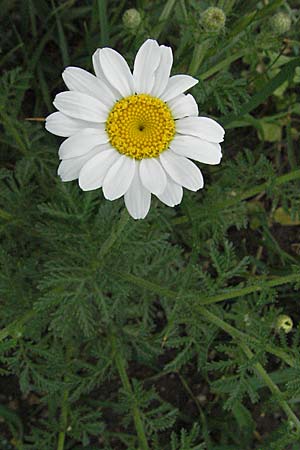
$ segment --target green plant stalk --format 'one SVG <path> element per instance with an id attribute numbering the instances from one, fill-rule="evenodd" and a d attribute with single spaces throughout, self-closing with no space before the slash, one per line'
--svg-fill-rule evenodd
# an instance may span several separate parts
<path id="1" fill-rule="evenodd" d="M 285 412 L 288 418 L 293 422 L 298 433 L 300 433 L 300 422 L 298 418 L 294 413 L 286 401 L 282 398 L 282 394 L 280 390 L 276 384 L 272 380 L 267 373 L 261 364 L 257 362 L 254 366 L 258 374 L 272 393 L 276 396 L 278 402 L 282 408 Z M 236 330 L 221 319 L 202 306 L 199 310 L 204 318 L 205 316 L 209 322 L 213 323 L 220 328 L 237 340 L 240 346 L 249 360 L 253 359 L 254 355 L 250 348 L 242 341 L 241 342 L 239 333 L 236 333 Z"/>
<path id="2" fill-rule="evenodd" d="M 12 334 L 17 330 L 21 328 L 27 322 L 34 317 L 36 313 L 35 312 L 34 310 L 29 310 L 24 316 L 17 320 L 13 322 L 9 325 L 1 330 L 0 331 L 0 342 Z"/>
<path id="3" fill-rule="evenodd" d="M 0 218 L 5 220 L 9 220 L 13 219 L 13 216 L 11 214 L 0 208 Z"/>
<path id="4" fill-rule="evenodd" d="M 229 300 L 237 298 L 241 296 L 247 295 L 253 292 L 257 292 L 267 287 L 274 287 L 300 280 L 300 274 L 292 274 L 287 276 L 277 277 L 271 280 L 268 280 L 262 283 L 235 290 L 232 292 L 225 293 L 214 296 L 202 298 L 196 308 L 201 308 L 202 306 L 221 302 L 225 300 Z M 178 297 L 178 293 L 170 289 L 164 288 L 159 285 L 129 273 L 119 273 L 116 274 L 126 281 L 130 282 L 142 288 L 149 290 L 158 294 L 164 296 L 174 299 Z M 0 342 L 10 335 L 28 321 L 35 315 L 35 311 L 30 311 L 20 319 L 14 322 L 0 331 Z M 283 351 L 267 344 L 266 349 L 269 353 L 273 354 L 281 359 L 291 366 L 295 366 L 295 360 Z M 239 337 L 246 337 L 243 333 L 236 330 L 236 332 L 240 333 Z M 259 342 L 254 337 L 248 336 L 246 336 L 256 342 Z M 196 296 L 197 294 L 191 291 L 190 295 Z M 169 329 L 170 324 L 168 326 Z"/>
<path id="5" fill-rule="evenodd" d="M 187 393 L 194 402 L 197 408 L 201 422 L 201 426 L 203 430 L 203 435 L 207 449 L 208 448 L 209 450 L 212 446 L 210 435 L 207 425 L 205 414 L 204 414 L 199 401 L 195 396 L 193 393 L 184 377 L 178 372 L 177 373 L 177 374 L 183 386 Z"/>
<path id="6" fill-rule="evenodd" d="M 63 450 L 65 441 L 67 423 L 68 411 L 68 397 L 69 395 L 68 390 L 65 390 L 63 394 L 62 404 L 60 420 L 60 424 L 61 430 L 59 433 L 58 439 L 57 450 Z"/>
<path id="7" fill-rule="evenodd" d="M 130 397 L 134 399 L 134 396 L 132 389 L 125 367 L 124 359 L 120 353 L 117 349 L 115 336 L 112 336 L 112 346 L 114 354 L 114 358 L 116 365 L 123 387 Z M 149 450 L 149 448 L 145 432 L 144 427 L 138 406 L 136 405 L 134 400 L 134 404 L 132 406 L 132 410 L 134 422 L 141 450 Z"/>
<path id="8" fill-rule="evenodd" d="M 57 450 L 64 450 L 64 446 L 66 434 L 68 418 L 68 407 L 69 391 L 66 387 L 63 392 L 62 405 L 61 403 L 60 425 L 60 431 L 58 437 L 58 439 Z M 70 344 L 67 344 L 66 351 L 66 355 L 67 371 L 68 369 L 68 365 L 70 361 L 71 355 L 71 349 Z M 64 382 L 68 382 L 68 376 L 66 373 L 64 376 Z"/>
<path id="9" fill-rule="evenodd" d="M 28 153 L 27 148 L 15 127 L 14 126 L 9 116 L 2 110 L 0 110 L 0 116 L 3 122 L 7 128 L 10 132 L 15 141 L 18 146 L 19 150 L 24 154 Z"/>
<path id="10" fill-rule="evenodd" d="M 293 145 L 292 133 L 291 128 L 291 121 L 290 119 L 286 127 L 287 139 L 287 150 L 289 163 L 292 170 L 295 170 L 297 166 L 297 162 L 295 153 Z"/>
<path id="11" fill-rule="evenodd" d="M 298 67 L 300 62 L 300 58 L 296 57 L 289 62 L 284 65 L 278 74 L 268 81 L 261 90 L 251 97 L 249 101 L 243 104 L 238 112 L 234 112 L 229 114 L 221 119 L 221 122 L 225 127 L 233 121 L 238 120 L 261 104 L 279 87 L 285 82 L 291 80 L 297 67 Z"/>
<path id="12" fill-rule="evenodd" d="M 154 35 L 155 38 L 158 39 L 163 29 L 166 22 L 171 14 L 176 2 L 176 0 L 168 0 L 159 18 L 158 22 L 158 26 Z"/>
<path id="13" fill-rule="evenodd" d="M 232 291 L 212 296 L 202 297 L 199 301 L 199 305 L 207 305 L 221 302 L 225 300 L 229 300 L 263 290 L 264 289 L 278 286 L 294 282 L 300 281 L 300 274 L 295 273 L 285 276 L 281 276 L 259 283 L 239 289 L 233 289 Z M 163 296 L 174 298 L 178 297 L 178 293 L 170 289 L 162 287 L 159 285 L 132 274 L 120 272 L 117 274 L 125 280 L 133 283 L 138 286 L 152 291 Z M 197 292 L 191 291 L 187 294 L 194 298 L 199 295 Z"/>
<path id="14" fill-rule="evenodd" d="M 218 72 L 224 69 L 230 65 L 233 62 L 243 57 L 246 52 L 245 50 L 244 50 L 229 56 L 221 61 L 217 64 L 212 67 L 205 72 L 197 76 L 199 78 L 203 81 Z"/>
<path id="15" fill-rule="evenodd" d="M 116 225 L 112 230 L 110 235 L 108 239 L 105 241 L 100 249 L 98 256 L 98 260 L 99 258 L 101 263 L 123 231 L 124 228 L 128 222 L 130 218 L 130 217 L 126 209 L 127 208 L 124 208 L 121 214 L 119 222 Z"/>
<path id="16" fill-rule="evenodd" d="M 216 303 L 220 302 L 224 300 L 228 300 L 254 292 L 256 292 L 266 287 L 275 287 L 284 284 L 300 280 L 300 274 L 292 274 L 287 276 L 279 277 L 273 279 L 265 282 L 264 285 L 259 284 L 239 289 L 234 292 L 221 294 L 216 296 L 208 297 L 201 300 L 200 304 L 196 305 L 195 308 L 198 311 L 204 305 Z M 125 280 L 133 283 L 142 288 L 147 289 L 160 295 L 169 297 L 175 300 L 178 295 L 175 291 L 162 287 L 154 283 L 131 274 L 119 273 L 118 275 Z M 295 358 L 289 355 L 283 350 L 270 345 L 265 346 L 267 352 L 279 358 L 288 364 L 289 366 L 294 367 L 296 364 Z M 250 339 L 255 343 L 259 343 L 259 340 L 254 337 L 247 335 L 228 325 L 239 337 L 241 339 Z M 172 321 L 168 323 L 167 328 L 164 334 L 164 341 L 165 341 L 173 325 Z M 196 293 L 189 293 L 192 295 L 196 296 Z"/>
<path id="17" fill-rule="evenodd" d="M 188 71 L 191 75 L 196 75 L 209 47 L 209 40 L 207 40 L 202 43 L 198 43 L 196 44 L 194 49 L 192 58 Z"/>
<path id="18" fill-rule="evenodd" d="M 257 284 L 239 289 L 235 289 L 230 292 L 221 294 L 214 296 L 203 298 L 198 302 L 202 305 L 207 305 L 230 299 L 230 300 L 239 297 L 250 294 L 251 293 L 260 291 L 266 288 L 270 288 L 279 286 L 283 284 L 287 284 L 293 282 L 300 281 L 300 274 L 295 273 L 290 275 L 278 277 L 264 282 L 260 284 Z"/>
<path id="19" fill-rule="evenodd" d="M 101 43 L 101 47 L 106 47 L 109 43 L 109 30 L 108 26 L 107 9 L 107 4 L 106 0 L 97 0 L 99 17 L 100 29 Z"/>
<path id="20" fill-rule="evenodd" d="M 270 186 L 270 182 L 265 182 L 248 190 L 229 199 L 223 201 L 216 204 L 218 208 L 224 209 L 226 207 L 231 206 L 242 201 L 252 197 L 266 190 Z M 272 186 L 279 186 L 286 183 L 300 178 L 300 169 L 298 169 L 277 177 L 273 182 Z M 180 216 L 182 217 L 175 218 L 172 222 L 172 224 L 180 224 L 189 222 L 189 218 L 186 216 Z"/>

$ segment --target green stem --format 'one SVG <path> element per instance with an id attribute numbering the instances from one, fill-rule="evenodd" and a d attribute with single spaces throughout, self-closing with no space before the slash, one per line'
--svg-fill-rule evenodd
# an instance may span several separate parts
<path id="1" fill-rule="evenodd" d="M 201 43 L 197 43 L 195 46 L 191 62 L 188 71 L 191 75 L 196 75 L 203 60 L 209 47 L 209 40 L 208 40 Z"/>
<path id="2" fill-rule="evenodd" d="M 101 41 L 101 47 L 106 47 L 109 43 L 109 31 L 107 13 L 107 4 L 106 0 L 97 0 L 99 17 L 100 29 L 100 34 L 101 38 L 100 43 Z"/>
<path id="3" fill-rule="evenodd" d="M 289 163 L 292 170 L 295 170 L 297 166 L 297 162 L 293 144 L 292 134 L 291 127 L 291 121 L 290 119 L 286 127 L 287 139 L 287 150 Z"/>
<path id="4" fill-rule="evenodd" d="M 201 314 L 206 317 L 211 319 L 216 324 L 226 332 L 236 339 L 245 342 L 249 342 L 249 340 L 255 344 L 260 344 L 260 341 L 256 338 L 252 336 L 242 332 L 231 325 L 225 322 L 213 314 L 205 308 L 201 306 L 197 306 L 195 309 Z M 283 350 L 279 348 L 273 346 L 269 344 L 265 344 L 265 349 L 268 353 L 272 354 L 287 363 L 289 366 L 294 367 L 296 366 L 296 359 L 290 356 Z"/>
<path id="5" fill-rule="evenodd" d="M 256 371 L 260 377 L 264 382 L 269 389 L 276 397 L 280 405 L 285 412 L 287 416 L 294 424 L 298 432 L 300 432 L 300 422 L 298 418 L 294 413 L 288 404 L 283 398 L 280 390 L 276 384 L 271 379 L 261 364 L 257 362 L 254 365 Z M 240 333 L 235 329 L 221 319 L 205 308 L 202 307 L 197 309 L 203 314 L 201 315 L 207 318 L 209 322 L 213 323 L 220 328 L 230 335 L 235 339 L 237 339 L 240 346 L 249 360 L 253 359 L 254 355 L 250 348 L 244 342 L 240 340 Z"/>
<path id="6" fill-rule="evenodd" d="M 207 305 L 220 302 L 226 300 L 232 299 L 246 295 L 251 293 L 260 291 L 266 288 L 270 288 L 293 282 L 300 281 L 300 274 L 295 273 L 290 275 L 285 276 L 277 277 L 268 281 L 262 282 L 264 283 L 254 285 L 239 289 L 234 289 L 230 292 L 208 297 L 202 298 L 199 303 L 202 305 Z"/>
<path id="7" fill-rule="evenodd" d="M 266 288 L 270 288 L 294 282 L 300 281 L 300 274 L 295 273 L 290 275 L 277 277 L 266 281 L 239 289 L 234 289 L 229 292 L 223 293 L 213 296 L 207 296 L 199 299 L 199 305 L 207 305 L 221 302 L 225 300 L 229 300 L 256 292 L 260 291 Z M 175 291 L 162 287 L 159 285 L 132 274 L 126 273 L 117 273 L 121 278 L 143 288 L 150 290 L 158 294 L 175 299 L 179 294 Z M 198 292 L 189 291 L 191 292 L 187 292 L 188 296 L 195 298 L 199 296 Z"/>
<path id="8" fill-rule="evenodd" d="M 65 441 L 67 423 L 68 409 L 68 397 L 69 395 L 67 390 L 65 390 L 63 394 L 62 405 L 60 420 L 60 424 L 61 430 L 59 433 L 58 440 L 57 450 L 63 450 Z"/>
<path id="9" fill-rule="evenodd" d="M 27 148 L 25 144 L 24 145 L 24 141 L 19 134 L 18 130 L 15 127 L 10 117 L 2 110 L 0 110 L 0 116 L 6 128 L 8 129 L 15 141 L 18 146 L 19 150 L 24 154 L 28 153 L 27 152 Z"/>
<path id="10" fill-rule="evenodd" d="M 119 221 L 116 225 L 116 227 L 112 229 L 110 236 L 105 241 L 100 249 L 98 256 L 98 260 L 100 260 L 100 264 L 104 259 L 106 255 L 107 255 L 114 244 L 120 235 L 123 231 L 124 228 L 128 222 L 130 218 L 130 217 L 126 209 L 124 208 L 121 214 L 120 220 Z"/>
<path id="11" fill-rule="evenodd" d="M 233 62 L 241 58 L 245 54 L 245 50 L 243 50 L 227 57 L 206 71 L 207 72 L 202 73 L 198 76 L 202 81 L 210 77 L 221 70 L 225 69 L 228 66 Z"/>
<path id="12" fill-rule="evenodd" d="M 241 201 L 252 197 L 266 190 L 270 185 L 270 181 L 265 182 L 231 198 L 223 201 L 224 202 L 217 202 L 216 205 L 218 208 L 223 209 L 226 207 L 231 206 Z M 298 169 L 278 177 L 273 181 L 273 186 L 279 186 L 286 183 L 300 178 L 300 169 Z M 172 224 L 180 224 L 189 222 L 189 218 L 186 216 L 176 217 L 172 222 Z"/>
<path id="13" fill-rule="evenodd" d="M 0 342 L 20 328 L 27 322 L 32 318 L 35 316 L 35 311 L 31 310 L 32 311 L 27 312 L 24 316 L 17 320 L 13 322 L 9 325 L 1 330 L 0 331 Z"/>
<path id="14" fill-rule="evenodd" d="M 134 396 L 130 382 L 125 367 L 125 363 L 123 358 L 120 352 L 118 351 L 115 336 L 112 336 L 112 346 L 114 354 L 114 358 L 116 365 L 123 387 L 133 402 L 132 406 L 132 410 L 134 422 L 141 450 L 149 450 L 147 439 L 145 433 L 144 427 L 140 413 L 135 401 Z"/>
<path id="15" fill-rule="evenodd" d="M 11 214 L 2 209 L 0 209 L 0 218 L 4 219 L 5 220 L 10 220 L 14 217 Z"/>
<path id="16" fill-rule="evenodd" d="M 64 450 L 64 446 L 66 434 L 68 418 L 68 407 L 69 391 L 66 387 L 63 392 L 62 402 L 61 406 L 60 423 L 60 431 L 58 437 L 58 439 L 57 450 Z M 68 365 L 70 361 L 71 353 L 71 347 L 68 345 L 66 348 L 66 370 L 68 370 L 69 369 Z M 68 374 L 66 373 L 64 377 L 64 382 L 68 382 Z"/>
<path id="17" fill-rule="evenodd" d="M 259 284 L 243 288 L 230 292 L 209 297 L 202 298 L 200 302 L 194 307 L 198 311 L 202 311 L 202 305 L 206 305 L 220 302 L 225 300 L 229 300 L 261 290 L 267 287 L 270 288 L 297 281 L 300 279 L 300 274 L 292 274 L 287 276 L 278 277 L 271 280 L 267 280 L 264 284 Z M 154 283 L 131 274 L 125 273 L 117 273 L 121 278 L 138 286 L 164 296 L 171 298 L 175 300 L 178 296 L 177 292 L 160 286 Z M 295 359 L 282 350 L 271 345 L 266 345 L 265 347 L 267 352 L 279 358 L 292 367 L 294 367 L 296 363 Z M 259 343 L 258 339 L 252 336 L 247 335 L 229 325 L 224 323 L 230 332 L 235 334 L 239 339 L 250 339 L 255 343 Z M 164 334 L 164 341 L 165 341 L 173 325 L 172 321 L 168 323 L 168 324 Z M 191 291 L 188 295 L 195 297 L 200 295 Z"/>
<path id="18" fill-rule="evenodd" d="M 177 0 L 168 0 L 166 3 L 164 8 L 160 16 L 158 21 L 158 25 L 154 34 L 154 36 L 157 40 L 165 26 L 165 24 L 170 16 L 173 9 Z"/>

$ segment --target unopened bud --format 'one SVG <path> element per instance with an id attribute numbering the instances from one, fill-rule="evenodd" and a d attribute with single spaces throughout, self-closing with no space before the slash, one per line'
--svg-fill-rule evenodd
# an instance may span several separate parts
<path id="1" fill-rule="evenodd" d="M 138 10 L 132 8 L 127 10 L 126 10 L 124 14 L 123 15 L 123 22 L 125 27 L 132 30 L 137 29 L 141 22 L 141 16 Z"/>
<path id="2" fill-rule="evenodd" d="M 210 32 L 217 33 L 224 29 L 225 24 L 226 20 L 226 16 L 223 10 L 217 7 L 209 7 L 202 13 L 201 18 L 201 23 L 205 31 Z"/>
<path id="3" fill-rule="evenodd" d="M 281 329 L 283 331 L 287 334 L 292 330 L 293 326 L 293 322 L 290 316 L 282 314 L 283 315 L 279 315 L 276 322 L 276 329 L 279 333 Z"/>
<path id="4" fill-rule="evenodd" d="M 287 33 L 290 30 L 291 26 L 291 20 L 288 14 L 281 12 L 279 12 L 272 17 L 270 23 L 271 21 L 271 26 L 274 33 L 279 35 Z"/>

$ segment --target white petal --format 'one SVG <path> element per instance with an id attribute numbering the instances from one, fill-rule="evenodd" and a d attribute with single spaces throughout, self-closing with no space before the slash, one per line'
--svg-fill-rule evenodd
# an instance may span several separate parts
<path id="1" fill-rule="evenodd" d="M 130 215 L 135 219 L 142 219 L 146 217 L 150 208 L 151 200 L 151 194 L 143 185 L 140 179 L 139 172 L 139 167 L 140 163 L 137 162 L 134 176 L 131 184 L 124 197 L 126 207 Z"/>
<path id="2" fill-rule="evenodd" d="M 105 122 L 109 113 L 109 109 L 102 103 L 100 101 L 85 94 L 73 91 L 68 91 L 57 94 L 53 103 L 58 110 L 71 117 L 87 121 L 98 122 Z"/>
<path id="3" fill-rule="evenodd" d="M 46 117 L 45 127 L 49 132 L 58 136 L 64 137 L 68 137 L 72 135 L 77 133 L 77 132 L 86 128 L 91 128 L 104 129 L 104 125 L 99 123 L 93 122 L 89 122 L 76 119 L 69 117 L 60 112 L 55 112 Z"/>
<path id="4" fill-rule="evenodd" d="M 155 72 L 155 79 L 153 87 L 151 93 L 153 96 L 160 97 L 166 87 L 168 83 L 173 62 L 173 58 L 172 49 L 163 45 L 159 47 L 161 55 L 161 59 L 157 69 Z"/>
<path id="5" fill-rule="evenodd" d="M 73 158 L 61 161 L 57 172 L 63 182 L 71 181 L 77 179 L 80 171 L 84 164 L 94 156 L 100 152 L 100 147 L 95 147 L 89 152 L 83 156 L 77 158 Z"/>
<path id="6" fill-rule="evenodd" d="M 93 75 L 86 71 L 80 68 L 76 67 L 69 67 L 64 70 L 62 76 L 64 81 L 67 87 L 72 91 L 77 91 L 91 96 L 96 98 L 106 105 L 111 108 L 114 103 L 117 99 L 113 93 L 109 89 L 102 81 Z"/>
<path id="7" fill-rule="evenodd" d="M 100 53 L 101 49 L 99 47 L 94 53 L 92 58 L 94 71 L 98 79 L 100 79 L 109 89 L 113 94 L 116 99 L 118 100 L 122 97 L 120 93 L 112 86 L 106 78 L 102 69 L 100 61 Z"/>
<path id="8" fill-rule="evenodd" d="M 161 100 L 168 101 L 174 98 L 192 87 L 199 82 L 198 81 L 198 80 L 188 75 L 177 75 L 170 77 L 167 85 L 165 90 L 161 96 Z"/>
<path id="9" fill-rule="evenodd" d="M 194 136 L 180 135 L 176 135 L 170 144 L 170 149 L 176 153 L 176 154 L 190 158 L 203 163 L 215 165 L 220 163 L 222 157 L 221 148 L 219 144 L 206 141 Z"/>
<path id="10" fill-rule="evenodd" d="M 161 54 L 158 43 L 154 40 L 148 38 L 143 44 L 138 51 L 135 58 L 133 76 L 134 81 L 135 85 L 135 89 L 136 93 L 150 93 L 152 88 L 154 84 L 154 74 L 159 64 L 161 58 Z"/>
<path id="11" fill-rule="evenodd" d="M 170 177 L 177 183 L 190 190 L 195 191 L 203 187 L 204 184 L 202 175 L 198 167 L 192 162 L 185 157 L 179 156 L 169 150 L 165 150 L 160 156 L 160 159 L 164 168 Z"/>
<path id="12" fill-rule="evenodd" d="M 120 197 L 125 194 L 129 187 L 132 181 L 135 172 L 136 160 L 125 155 L 122 155 L 112 166 L 105 177 L 103 184 L 103 193 L 106 199 L 110 200 L 114 200 Z"/>
<path id="13" fill-rule="evenodd" d="M 191 94 L 186 95 L 184 94 L 180 94 L 180 95 L 176 97 L 168 102 L 167 102 L 171 110 L 173 118 L 176 119 L 182 118 L 188 116 L 198 116 L 198 106 L 194 98 Z"/>
<path id="14" fill-rule="evenodd" d="M 123 97 L 129 96 L 134 93 L 134 84 L 132 75 L 128 65 L 124 58 L 120 54 L 114 50 L 110 48 L 104 48 L 100 50 L 100 61 L 103 72 L 106 78 L 113 87 L 118 90 Z"/>
<path id="15" fill-rule="evenodd" d="M 86 191 L 93 190 L 97 189 L 101 187 L 104 179 L 108 171 L 112 165 L 120 156 L 118 152 L 111 148 L 104 146 L 104 150 L 101 149 L 102 146 L 99 146 L 99 153 L 88 161 L 82 168 L 79 174 L 79 185 L 82 190 Z"/>
<path id="16" fill-rule="evenodd" d="M 103 81 L 104 79 L 105 81 L 105 76 L 101 66 L 100 59 L 100 53 L 101 49 L 99 47 L 94 53 L 92 57 L 92 59 L 94 71 L 97 77 L 98 78 Z"/>
<path id="17" fill-rule="evenodd" d="M 168 206 L 173 207 L 181 203 L 183 192 L 182 186 L 181 186 L 173 181 L 168 175 L 167 178 L 167 184 L 165 189 L 162 194 L 158 195 L 157 196 L 160 200 Z"/>
<path id="18" fill-rule="evenodd" d="M 151 158 L 143 158 L 140 164 L 140 177 L 142 182 L 146 189 L 147 189 L 152 193 L 156 195 L 161 193 L 165 190 L 167 180 L 165 172 L 160 163 L 157 159 Z"/>
<path id="19" fill-rule="evenodd" d="M 105 130 L 95 129 L 91 129 L 87 128 L 83 130 L 65 140 L 61 145 L 59 149 L 59 155 L 60 159 L 64 159 L 75 158 L 83 155 L 89 152 L 93 148 L 98 145 L 104 144 L 108 142 L 109 140 L 108 136 Z"/>
<path id="20" fill-rule="evenodd" d="M 197 136 L 205 140 L 218 143 L 223 141 L 225 132 L 221 125 L 218 124 L 215 120 L 205 117 L 188 117 L 176 121 L 176 130 L 178 133 L 190 135 Z"/>

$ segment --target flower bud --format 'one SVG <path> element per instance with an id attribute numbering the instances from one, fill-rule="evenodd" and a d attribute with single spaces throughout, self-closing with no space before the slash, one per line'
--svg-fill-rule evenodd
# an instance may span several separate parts
<path id="1" fill-rule="evenodd" d="M 287 334 L 292 330 L 293 326 L 293 322 L 290 316 L 283 314 L 281 315 L 279 315 L 277 319 L 275 329 L 276 327 L 276 331 L 280 332 L 281 330 L 285 332 Z"/>
<path id="2" fill-rule="evenodd" d="M 217 7 L 209 7 L 202 13 L 201 18 L 201 23 L 205 31 L 209 32 L 218 33 L 224 28 L 226 19 L 226 16 L 223 10 Z"/>
<path id="3" fill-rule="evenodd" d="M 291 21 L 290 17 L 286 13 L 280 12 L 279 12 L 272 17 L 270 23 L 271 21 L 271 26 L 274 33 L 278 35 L 284 34 L 288 32 L 290 30 L 291 26 Z"/>
<path id="4" fill-rule="evenodd" d="M 127 10 L 126 10 L 124 14 L 123 15 L 123 22 L 125 27 L 132 30 L 137 29 L 141 22 L 141 16 L 138 10 L 132 8 Z"/>

